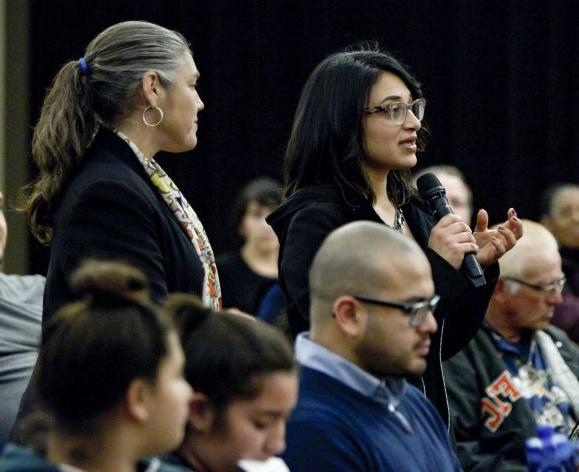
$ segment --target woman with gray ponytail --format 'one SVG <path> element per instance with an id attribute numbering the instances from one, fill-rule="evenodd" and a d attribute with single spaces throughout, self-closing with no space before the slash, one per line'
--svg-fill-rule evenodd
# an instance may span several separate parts
<path id="1" fill-rule="evenodd" d="M 206 304 L 216 309 L 221 305 L 220 287 L 212 250 L 201 222 L 181 192 L 153 158 L 158 151 L 181 152 L 192 150 L 197 144 L 198 113 L 205 107 L 196 90 L 199 74 L 187 41 L 178 33 L 148 22 L 130 21 L 113 25 L 98 35 L 88 46 L 82 58 L 65 64 L 55 78 L 46 96 L 33 138 L 33 157 L 40 171 L 38 179 L 29 186 L 27 207 L 33 232 L 40 242 L 52 245 L 44 303 L 45 321 L 61 305 L 71 299 L 68 277 L 82 259 L 89 257 L 122 259 L 142 269 L 149 278 L 152 297 L 159 302 L 173 290 L 198 294 Z"/>

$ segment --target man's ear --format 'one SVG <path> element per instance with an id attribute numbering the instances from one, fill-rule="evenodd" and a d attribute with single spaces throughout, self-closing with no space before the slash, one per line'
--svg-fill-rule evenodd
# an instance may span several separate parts
<path id="1" fill-rule="evenodd" d="M 492 296 L 495 302 L 501 305 L 503 305 L 508 302 L 509 297 L 511 294 L 511 288 L 505 280 L 499 279 L 496 283 Z"/>
<path id="2" fill-rule="evenodd" d="M 193 396 L 190 402 L 190 410 L 188 423 L 193 430 L 202 433 L 207 433 L 212 430 L 215 418 L 215 411 L 213 406 L 207 396 L 198 392 L 194 392 Z"/>
<path id="3" fill-rule="evenodd" d="M 134 379 L 129 385 L 124 400 L 124 407 L 128 416 L 137 421 L 143 423 L 147 421 L 149 417 L 149 399 L 152 393 L 151 390 L 151 386 L 142 379 Z"/>
<path id="4" fill-rule="evenodd" d="M 345 334 L 352 337 L 358 337 L 365 329 L 367 318 L 366 313 L 361 304 L 351 296 L 347 295 L 339 296 L 334 302 L 333 307 L 333 315 L 338 325 Z"/>
<path id="5" fill-rule="evenodd" d="M 163 92 L 163 88 L 161 84 L 158 76 L 155 71 L 150 70 L 146 72 L 143 76 L 141 80 L 141 85 L 140 90 L 147 105 L 148 106 L 157 106 L 161 96 Z"/>

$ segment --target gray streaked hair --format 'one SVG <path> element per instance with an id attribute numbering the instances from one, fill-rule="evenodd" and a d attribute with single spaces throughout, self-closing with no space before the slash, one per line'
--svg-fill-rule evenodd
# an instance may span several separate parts
<path id="1" fill-rule="evenodd" d="M 49 244 L 52 238 L 52 216 L 55 210 L 55 203 L 60 197 L 68 181 L 81 166 L 86 151 L 91 144 L 100 125 L 112 126 L 132 111 L 136 105 L 135 97 L 142 78 L 147 71 L 155 71 L 162 86 L 169 87 L 173 82 L 176 73 L 183 64 L 184 54 L 190 51 L 188 43 L 181 34 L 152 23 L 137 21 L 128 21 L 113 25 L 102 32 L 90 42 L 85 52 L 86 68 L 78 60 L 70 61 L 60 69 L 46 95 L 39 120 L 34 130 L 32 146 L 33 158 L 39 169 L 39 178 L 25 189 L 27 196 L 24 208 L 28 213 L 33 234 L 41 243 Z"/>

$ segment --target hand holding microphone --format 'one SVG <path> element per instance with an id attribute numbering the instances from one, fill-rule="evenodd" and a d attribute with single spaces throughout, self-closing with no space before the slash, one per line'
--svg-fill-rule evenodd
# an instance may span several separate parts
<path id="1" fill-rule="evenodd" d="M 445 190 L 438 178 L 431 173 L 427 173 L 419 178 L 417 182 L 418 190 L 426 202 L 430 211 L 438 223 L 432 231 L 429 246 L 457 269 L 459 266 L 475 287 L 484 286 L 486 282 L 482 269 L 475 255 L 478 250 L 478 245 L 468 226 L 460 217 L 454 215 L 447 199 Z"/>

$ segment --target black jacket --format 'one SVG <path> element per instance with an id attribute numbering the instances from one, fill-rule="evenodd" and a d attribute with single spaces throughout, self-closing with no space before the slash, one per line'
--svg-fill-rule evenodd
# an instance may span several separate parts
<path id="1" fill-rule="evenodd" d="M 496 423 L 484 424 L 492 419 L 489 413 L 483 413 L 483 401 L 489 402 L 487 391 L 508 368 L 500 356 L 488 327 L 483 327 L 477 335 L 465 349 L 444 364 L 444 369 L 452 415 L 452 422 L 459 459 L 466 471 L 526 471 L 525 446 L 526 439 L 536 436 L 537 430 L 533 412 L 523 397 L 512 402 L 507 395 L 500 394 L 500 401 L 507 412 L 503 418 L 496 417 Z M 545 330 L 553 339 L 563 359 L 574 373 L 579 376 L 579 348 L 560 330 L 552 326 Z M 496 428 L 495 432 L 488 428 Z"/>
<path id="2" fill-rule="evenodd" d="M 279 271 L 279 281 L 287 296 L 289 324 L 294 336 L 309 328 L 309 301 L 308 272 L 315 254 L 325 238 L 331 231 L 350 222 L 364 220 L 383 223 L 368 201 L 357 195 L 343 195 L 337 187 L 332 185 L 321 185 L 305 188 L 295 193 L 266 219 L 273 228 L 280 240 Z M 475 335 L 482 323 L 488 303 L 498 276 L 498 263 L 485 270 L 487 285 L 476 289 L 461 272 L 456 270 L 435 252 L 428 248 L 428 239 L 435 222 L 421 201 L 416 197 L 402 208 L 407 223 L 416 241 L 426 254 L 431 265 L 436 292 L 442 299 L 435 313 L 439 328 L 432 338 L 432 345 L 429 355 L 427 371 L 418 383 L 438 409 L 444 419 L 448 422 L 448 409 L 440 361 L 449 358 L 466 346 Z"/>
<path id="3" fill-rule="evenodd" d="M 58 307 L 71 300 L 72 296 L 68 283 L 69 276 L 83 258 L 96 257 L 126 261 L 142 269 L 149 278 L 153 300 L 160 301 L 170 292 L 176 291 L 202 294 L 203 268 L 192 243 L 181 228 L 176 218 L 150 180 L 131 148 L 111 131 L 102 129 L 98 134 L 84 159 L 84 164 L 71 181 L 63 195 L 53 219 L 54 229 L 44 300 L 44 322 L 48 319 Z"/>

